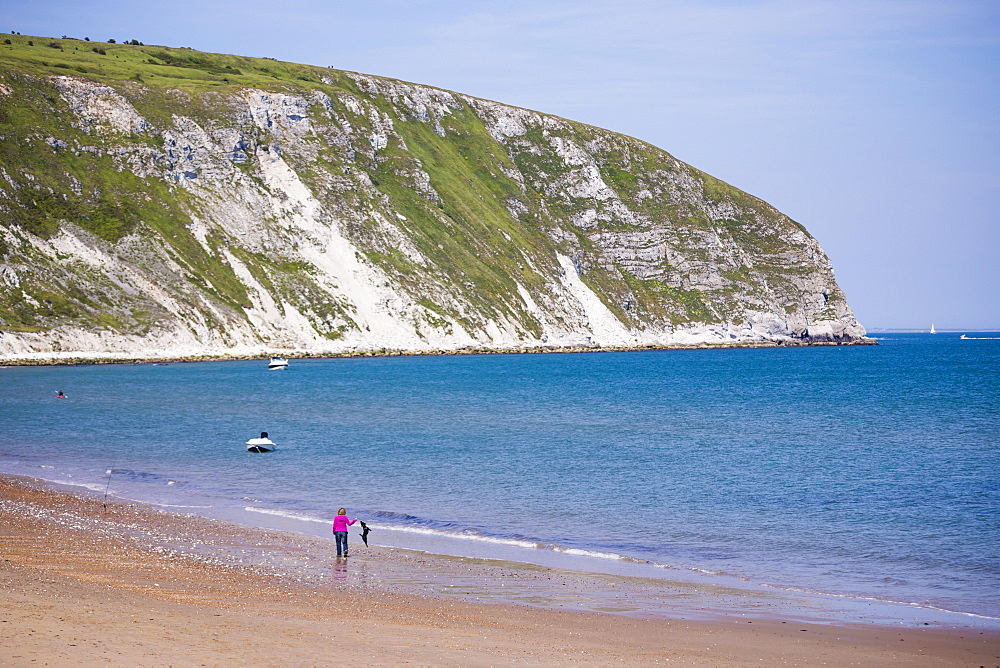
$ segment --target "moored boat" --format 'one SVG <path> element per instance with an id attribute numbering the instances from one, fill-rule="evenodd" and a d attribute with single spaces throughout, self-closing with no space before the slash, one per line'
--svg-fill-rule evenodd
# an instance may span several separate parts
<path id="1" fill-rule="evenodd" d="M 247 450 L 248 452 L 259 453 L 271 452 L 277 447 L 268 437 L 268 432 L 261 432 L 260 437 L 251 439 L 246 442 Z"/>

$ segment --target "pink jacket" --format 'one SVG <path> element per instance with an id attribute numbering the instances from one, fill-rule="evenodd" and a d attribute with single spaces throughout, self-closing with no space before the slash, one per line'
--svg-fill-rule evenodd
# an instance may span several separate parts
<path id="1" fill-rule="evenodd" d="M 358 521 L 357 518 L 350 521 L 346 515 L 339 515 L 334 518 L 332 532 L 347 531 L 349 526 Z"/>

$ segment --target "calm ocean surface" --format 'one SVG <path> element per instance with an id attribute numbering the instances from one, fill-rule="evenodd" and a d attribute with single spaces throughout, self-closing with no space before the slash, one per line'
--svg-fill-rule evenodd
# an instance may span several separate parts
<path id="1" fill-rule="evenodd" d="M 878 334 L 880 346 L 313 360 L 293 360 L 286 371 L 267 371 L 265 362 L 244 362 L 0 368 L 0 470 L 86 487 L 101 495 L 158 503 L 182 511 L 325 536 L 338 505 L 374 524 L 379 543 L 464 555 L 495 556 L 540 562 L 560 554 L 582 569 L 661 567 L 664 578 L 709 577 L 867 599 L 882 599 L 1000 618 L 1000 341 L 941 334 Z M 248 454 L 243 443 L 267 430 L 280 449 L 270 454 Z"/>

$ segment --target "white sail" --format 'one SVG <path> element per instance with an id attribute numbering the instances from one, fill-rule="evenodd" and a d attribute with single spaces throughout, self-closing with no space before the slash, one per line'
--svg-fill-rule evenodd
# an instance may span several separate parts
<path id="1" fill-rule="evenodd" d="M 934 325 L 933 322 L 930 329 L 930 333 L 933 334 L 937 333 Z"/>

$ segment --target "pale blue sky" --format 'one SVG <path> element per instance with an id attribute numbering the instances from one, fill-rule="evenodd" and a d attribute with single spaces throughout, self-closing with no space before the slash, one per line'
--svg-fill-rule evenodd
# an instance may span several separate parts
<path id="1" fill-rule="evenodd" d="M 503 0 L 346 1 L 176 0 L 169 3 L 113 0 L 0 0 L 0 29 L 28 34 L 128 40 L 324 65 L 429 84 L 579 120 L 640 138 L 769 202 L 807 227 L 832 258 L 839 282 L 866 327 L 998 328 L 1000 319 L 1000 2 L 993 0 L 657 0 Z"/>

